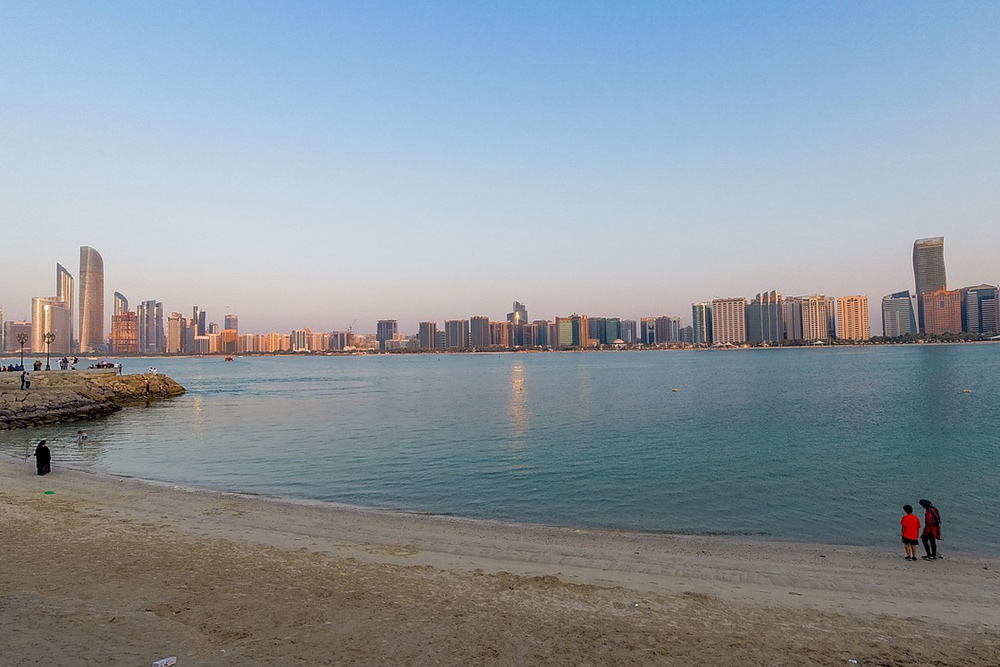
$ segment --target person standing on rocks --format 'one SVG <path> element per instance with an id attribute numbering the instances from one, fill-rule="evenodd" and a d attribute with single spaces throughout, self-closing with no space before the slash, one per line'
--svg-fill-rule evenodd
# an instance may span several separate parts
<path id="1" fill-rule="evenodd" d="M 34 455 L 36 459 L 37 475 L 47 475 L 51 470 L 50 464 L 51 462 L 51 455 L 50 451 L 46 445 L 46 440 L 42 439 L 39 443 L 36 448 Z"/>
<path id="2" fill-rule="evenodd" d="M 23 370 L 21 376 L 21 389 L 26 390 L 30 389 L 31 379 L 31 371 Z"/>

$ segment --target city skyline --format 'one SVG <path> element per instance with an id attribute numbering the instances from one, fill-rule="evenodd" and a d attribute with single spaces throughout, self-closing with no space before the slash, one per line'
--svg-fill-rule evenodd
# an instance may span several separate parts
<path id="1" fill-rule="evenodd" d="M 820 340 L 828 336 L 863 340 L 862 331 L 871 331 L 873 336 L 924 332 L 920 307 L 933 301 L 948 311 L 936 316 L 926 333 L 969 331 L 963 327 L 966 310 L 980 323 L 977 331 L 996 331 L 996 283 L 983 283 L 959 286 L 948 292 L 944 237 L 916 239 L 913 243 L 912 264 L 913 290 L 884 295 L 880 301 L 869 303 L 868 295 L 786 294 L 773 290 L 750 296 L 714 297 L 710 303 L 691 301 L 690 317 L 664 313 L 630 317 L 614 312 L 591 315 L 584 313 L 584 318 L 640 322 L 665 319 L 678 320 L 674 328 L 693 327 L 693 343 L 705 342 L 703 337 L 725 343 L 743 340 Z M 112 311 L 104 310 L 104 267 L 101 253 L 88 246 L 80 246 L 80 274 L 87 279 L 79 284 L 79 321 L 74 322 L 74 276 L 60 264 L 56 263 L 56 297 L 33 297 L 30 320 L 46 321 L 46 326 L 59 333 L 53 352 L 102 352 L 110 337 L 131 341 L 124 349 L 151 352 L 165 345 L 167 312 L 180 316 L 179 309 L 156 299 L 140 301 L 134 312 L 129 312 L 129 298 L 114 290 Z M 525 305 L 515 300 L 505 318 L 495 317 L 482 308 L 473 311 L 479 315 L 455 314 L 436 320 L 424 318 L 411 330 L 398 324 L 398 318 L 382 318 L 371 328 L 355 319 L 347 326 L 324 329 L 301 323 L 282 330 L 382 335 L 381 322 L 393 322 L 392 332 L 419 338 L 424 346 L 436 336 L 455 337 L 436 325 L 478 318 L 494 323 L 505 321 L 514 325 L 530 322 Z M 192 306 L 192 321 L 198 335 L 238 329 L 239 315 L 228 308 L 222 316 L 213 315 L 210 323 L 207 310 L 196 304 Z M 85 344 L 85 319 L 92 330 L 110 325 L 108 337 Z M 565 309 L 533 319 L 558 320 L 577 309 Z M 714 308 L 717 317 L 704 320 L 697 310 L 698 305 Z M 729 308 L 738 308 L 740 321 L 718 315 Z M 839 336 L 840 321 L 850 318 L 849 335 Z M 32 347 L 40 349 L 43 331 L 32 332 Z M 892 321 L 885 330 L 881 323 L 884 312 L 891 312 Z M 786 336 L 784 322 L 798 321 Z M 255 333 L 283 331 L 273 328 L 253 329 Z M 966 296 L 958 290 L 972 292 L 972 301 L 965 302 Z M 905 302 L 908 315 L 894 304 Z M 523 345 L 522 340 L 511 340 L 510 347 Z M 886 311 L 886 303 L 891 300 L 895 303 Z M 657 333 L 657 340 L 669 340 Z M 994 328 L 982 329 L 985 323 Z"/>
<path id="2" fill-rule="evenodd" d="M 513 298 L 550 317 L 576 312 L 631 318 L 666 315 L 690 318 L 690 303 L 776 290 L 787 295 L 868 295 L 873 332 L 881 328 L 880 297 L 914 288 L 908 245 L 914 239 L 945 235 L 950 286 L 997 284 L 1000 196 L 995 160 L 1000 137 L 996 4 L 876 6 L 850 2 L 835 6 L 634 3 L 608 7 L 508 6 L 444 8 L 421 2 L 376 7 L 307 5 L 279 10 L 251 5 L 226 13 L 212 7 L 66 6 L 42 2 L 0 8 L 0 51 L 4 56 L 4 196 L 0 214 L 7 243 L 0 298 L 6 320 L 30 318 L 30 299 L 50 293 L 52 261 L 72 267 L 78 246 L 98 248 L 105 259 L 105 301 L 117 290 L 135 305 L 151 299 L 185 315 L 197 303 L 220 324 L 228 311 L 239 313 L 244 330 L 338 329 L 395 317 L 403 331 L 484 311 L 501 321 Z"/>

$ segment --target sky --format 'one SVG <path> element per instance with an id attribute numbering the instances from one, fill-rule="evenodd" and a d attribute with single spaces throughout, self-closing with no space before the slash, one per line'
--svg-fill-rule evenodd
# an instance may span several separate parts
<path id="1" fill-rule="evenodd" d="M 777 290 L 786 295 L 869 295 L 874 335 L 879 333 L 881 296 L 913 287 L 911 251 L 916 238 L 944 235 L 949 287 L 1000 282 L 1000 3 L 994 2 L 346 2 L 32 2 L 0 2 L 0 303 L 5 319 L 29 318 L 31 297 L 53 295 L 57 261 L 78 277 L 80 245 L 94 246 L 104 257 L 109 318 L 113 291 L 189 315 L 196 303 L 220 324 L 226 312 L 239 314 L 241 331 L 336 330 L 373 331 L 378 318 L 398 319 L 401 333 L 415 333 L 419 321 L 506 315 L 515 299 L 526 304 L 531 319 L 580 314 L 624 317 L 678 315 L 689 324 L 691 302 Z"/>

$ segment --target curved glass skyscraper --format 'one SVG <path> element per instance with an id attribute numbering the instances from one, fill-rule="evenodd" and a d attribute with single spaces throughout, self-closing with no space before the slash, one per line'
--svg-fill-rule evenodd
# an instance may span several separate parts
<path id="1" fill-rule="evenodd" d="M 946 274 L 944 258 L 944 237 L 935 237 L 915 240 L 913 247 L 913 265 L 918 311 L 918 324 L 920 332 L 925 332 L 923 299 L 923 295 L 947 288 Z"/>
<path id="2" fill-rule="evenodd" d="M 96 250 L 88 246 L 81 246 L 80 251 L 79 292 L 79 351 L 90 352 L 103 350 L 105 343 L 104 318 L 104 278 L 103 259 Z"/>

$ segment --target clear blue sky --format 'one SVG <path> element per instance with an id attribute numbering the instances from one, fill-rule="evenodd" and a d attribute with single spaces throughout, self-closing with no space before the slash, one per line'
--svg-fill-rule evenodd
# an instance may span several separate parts
<path id="1" fill-rule="evenodd" d="M 527 304 L 531 318 L 580 313 L 609 316 L 679 315 L 689 323 L 691 302 L 776 289 L 786 294 L 869 295 L 876 324 L 880 296 L 912 287 L 911 246 L 914 238 L 945 235 L 950 287 L 1000 281 L 1000 3 L 994 2 L 537 2 L 296 2 L 23 2 L 0 3 L 0 301 L 7 319 L 28 316 L 31 297 L 52 294 L 56 261 L 78 273 L 78 246 L 93 245 L 105 258 L 107 292 L 122 291 L 132 303 L 151 298 L 186 314 L 198 303 L 219 323 L 227 310 L 240 314 L 243 331 L 299 328 L 372 330 L 378 318 L 396 318 L 407 334 L 421 321 L 507 313 L 514 298 Z"/>

